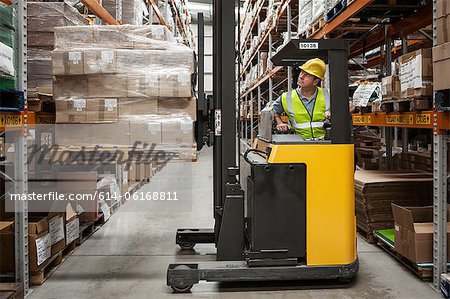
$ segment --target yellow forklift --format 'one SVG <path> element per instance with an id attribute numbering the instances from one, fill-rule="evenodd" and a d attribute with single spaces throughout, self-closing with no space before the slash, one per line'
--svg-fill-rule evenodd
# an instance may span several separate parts
<path id="1" fill-rule="evenodd" d="M 296 134 L 273 134 L 271 111 L 265 111 L 261 117 L 259 140 L 265 145 L 249 149 L 238 160 L 236 107 L 235 32 L 235 6 L 232 0 L 214 0 L 214 94 L 210 102 L 202 100 L 202 91 L 199 90 L 199 107 L 197 127 L 197 142 L 202 145 L 206 139 L 214 146 L 214 212 L 215 225 L 213 229 L 181 229 L 177 231 L 176 242 L 182 249 L 192 249 L 197 243 L 214 243 L 217 249 L 216 261 L 207 263 L 179 263 L 169 265 L 167 272 L 167 285 L 172 287 L 175 292 L 187 292 L 200 280 L 221 282 L 264 281 L 327 279 L 351 280 L 357 273 L 359 266 L 356 249 L 356 223 L 354 203 L 354 152 L 351 131 L 352 127 L 348 103 L 348 50 L 346 41 L 333 39 L 325 40 L 292 39 L 278 51 L 271 59 L 275 66 L 297 66 L 312 58 L 320 58 L 328 64 L 330 86 L 331 124 L 325 128 L 327 133 L 325 140 L 306 141 Z M 198 62 L 202 63 L 200 50 Z M 203 75 L 200 68 L 199 79 Z M 241 186 L 246 185 L 245 193 Z"/>

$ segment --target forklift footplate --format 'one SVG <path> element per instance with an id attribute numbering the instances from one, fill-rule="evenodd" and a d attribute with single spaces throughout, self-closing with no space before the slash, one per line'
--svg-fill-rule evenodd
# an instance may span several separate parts
<path id="1" fill-rule="evenodd" d="M 167 285 L 170 286 L 177 292 L 184 290 L 189 291 L 192 285 L 196 284 L 203 280 L 211 282 L 231 282 L 254 281 L 280 281 L 335 279 L 349 280 L 357 274 L 359 267 L 359 262 L 357 258 L 352 264 L 339 266 L 323 266 L 317 267 L 297 266 L 275 267 L 249 267 L 246 262 L 240 261 L 230 262 L 230 261 L 193 264 L 170 264 L 167 273 Z"/>

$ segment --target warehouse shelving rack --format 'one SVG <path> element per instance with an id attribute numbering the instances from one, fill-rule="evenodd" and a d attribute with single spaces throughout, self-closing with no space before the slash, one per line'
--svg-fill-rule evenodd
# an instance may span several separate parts
<path id="1" fill-rule="evenodd" d="M 424 13 L 431 13 L 431 5 L 422 6 L 418 4 L 401 5 L 402 13 L 406 18 L 399 17 L 398 12 L 387 0 L 355 0 L 329 23 L 325 23 L 322 27 L 308 38 L 346 38 L 352 41 L 350 45 L 349 58 L 353 58 L 377 47 L 384 44 L 386 38 L 394 39 L 413 32 L 431 24 L 427 18 L 423 18 Z M 240 96 L 241 102 L 250 107 L 249 117 L 241 116 L 241 135 L 248 141 L 254 138 L 254 131 L 258 125 L 258 116 L 262 108 L 280 95 L 280 91 L 289 89 L 292 78 L 292 68 L 272 67 L 270 59 L 277 47 L 284 42 L 281 33 L 287 32 L 287 42 L 298 25 L 294 22 L 298 17 L 299 0 L 283 0 L 280 2 L 281 8 L 275 21 L 269 24 L 269 28 L 260 40 L 258 45 L 254 46 L 249 60 L 243 62 L 240 74 L 242 82 L 249 72 L 252 65 L 261 65 L 260 52 L 268 52 L 268 69 L 241 91 Z M 259 6 L 256 13 L 253 17 L 248 35 L 239 47 L 242 59 L 244 52 L 251 49 L 250 42 L 253 36 L 261 34 L 259 26 L 261 20 L 265 15 L 265 8 L 269 2 L 265 0 L 247 2 L 249 7 Z M 386 24 L 378 24 L 374 25 L 367 22 L 363 24 L 360 22 L 373 12 L 383 15 L 385 19 L 390 18 L 390 22 Z M 372 64 L 381 62 L 379 60 L 371 60 Z M 257 107 L 257 112 L 253 111 L 253 106 Z M 415 42 L 419 47 L 421 42 Z M 244 21 L 248 17 L 247 12 Z M 241 31 L 244 23 L 242 22 Z"/>
<path id="2" fill-rule="evenodd" d="M 35 113 L 26 111 L 27 89 L 27 5 L 26 1 L 16 0 L 11 1 L 7 0 L 0 1 L 13 6 L 16 12 L 16 43 L 17 47 L 15 56 L 16 76 L 16 89 L 24 92 L 25 110 L 20 112 L 0 112 L 0 133 L 6 136 L 6 132 L 14 134 L 15 144 L 15 161 L 13 161 L 14 175 L 13 179 L 14 187 L 14 193 L 19 194 L 28 194 L 28 178 L 27 155 L 27 138 L 29 126 L 36 123 Z M 27 201 L 17 201 L 14 203 L 15 257 L 15 281 L 24 285 L 24 294 L 29 294 L 28 253 L 28 205 Z M 7 176 L 5 172 L 5 181 Z"/>
<path id="3" fill-rule="evenodd" d="M 346 38 L 350 40 L 349 59 L 363 55 L 362 60 L 366 62 L 358 67 L 365 68 L 381 65 L 382 75 L 390 75 L 390 61 L 410 50 L 414 50 L 430 46 L 436 42 L 435 12 L 436 0 L 423 2 L 416 1 L 352 0 L 345 9 L 308 38 Z M 392 150 L 393 128 L 401 128 L 405 137 L 409 128 L 432 129 L 433 133 L 434 223 L 434 264 L 433 287 L 438 291 L 440 283 L 440 274 L 447 272 L 446 237 L 447 179 L 448 175 L 447 162 L 448 132 L 450 128 L 450 112 L 432 110 L 428 111 L 397 113 L 376 113 L 354 114 L 352 119 L 355 126 L 376 126 L 384 128 L 387 143 L 388 165 L 392 163 Z M 269 31 L 267 38 L 262 39 L 248 63 L 244 63 L 240 75 L 242 80 L 252 64 L 260 64 L 259 53 L 262 49 L 268 52 L 268 70 L 240 92 L 240 103 L 250 103 L 250 117 L 241 114 L 241 140 L 249 145 L 254 137 L 253 131 L 258 125 L 259 114 L 264 105 L 273 101 L 275 96 L 280 96 L 279 91 L 291 88 L 292 70 L 280 67 L 271 67 L 270 60 L 275 49 L 273 45 L 281 42 L 279 32 L 292 30 L 290 24 L 284 27 L 278 24 Z M 244 38 L 245 43 L 238 48 L 243 56 L 243 50 L 248 50 L 252 34 L 260 34 L 257 29 L 266 1 L 248 1 L 248 8 L 252 9 L 252 5 L 262 5 L 251 24 L 249 35 Z M 366 59 L 365 53 L 378 47 L 382 48 L 382 52 Z M 380 20 L 376 25 L 366 21 L 369 15 L 377 16 Z M 392 47 L 394 39 L 402 40 L 402 46 Z M 422 29 L 433 24 L 433 33 Z M 421 36 L 405 37 L 419 31 Z M 282 1 L 283 4 L 292 5 L 294 1 Z M 253 112 L 253 106 L 257 107 L 257 113 Z M 248 16 L 247 10 L 242 25 Z M 301 1 L 296 1 L 297 8 Z M 283 17 L 280 13 L 278 21 Z M 402 147 L 407 149 L 407 144 Z"/>
<path id="4" fill-rule="evenodd" d="M 191 25 L 191 17 L 185 0 L 181 0 L 178 5 L 175 0 L 164 0 L 163 2 L 165 11 L 168 12 L 168 8 L 171 10 L 175 26 L 173 27 L 168 23 L 169 15 L 164 15 L 160 10 L 158 6 L 158 0 L 146 0 L 149 8 L 150 16 L 149 23 L 151 24 L 153 20 L 151 20 L 153 11 L 157 17 L 160 24 L 166 26 L 169 30 L 173 32 L 175 36 L 180 36 L 183 38 L 184 44 L 192 48 L 195 48 L 195 40 L 193 31 Z"/>

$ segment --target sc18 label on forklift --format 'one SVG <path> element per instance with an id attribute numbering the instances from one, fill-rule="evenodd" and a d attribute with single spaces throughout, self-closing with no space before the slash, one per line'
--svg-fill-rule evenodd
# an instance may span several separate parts
<path id="1" fill-rule="evenodd" d="M 221 111 L 220 109 L 216 109 L 215 112 L 215 136 L 221 136 Z"/>
<path id="2" fill-rule="evenodd" d="M 299 44 L 299 48 L 300 50 L 304 50 L 319 49 L 319 45 L 318 42 L 300 42 Z"/>

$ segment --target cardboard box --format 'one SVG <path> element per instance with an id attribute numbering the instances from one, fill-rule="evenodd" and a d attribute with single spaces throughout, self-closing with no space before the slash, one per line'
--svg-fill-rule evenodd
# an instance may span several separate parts
<path id="1" fill-rule="evenodd" d="M 382 86 L 381 86 L 383 98 L 394 98 L 398 99 L 400 96 L 400 81 L 398 76 L 392 75 L 394 76 L 389 76 L 382 78 Z"/>
<path id="2" fill-rule="evenodd" d="M 58 253 L 62 251 L 65 247 L 66 245 L 64 231 L 64 213 L 58 213 L 52 215 L 48 217 L 49 232 L 51 239 L 51 255 L 53 256 Z"/>
<path id="3" fill-rule="evenodd" d="M 83 194 L 95 194 L 97 187 L 97 172 L 94 171 L 90 172 L 62 172 L 58 173 L 58 178 L 61 180 L 58 184 L 58 192 L 62 193 Z M 80 205 L 84 212 L 79 215 L 79 219 L 83 221 L 94 221 L 98 220 L 98 198 L 94 198 L 94 200 L 86 200 L 73 202 L 74 206 Z M 73 210 L 71 203 L 66 204 L 65 232 L 66 244 L 69 244 L 67 233 L 67 224 L 76 217 L 76 215 Z"/>
<path id="4" fill-rule="evenodd" d="M 103 145 L 126 146 L 130 146 L 130 126 L 128 121 L 122 120 L 117 123 L 105 124 L 96 124 L 91 126 L 92 138 L 91 145 Z"/>
<path id="5" fill-rule="evenodd" d="M 71 51 L 52 51 L 52 59 L 53 75 L 79 75 L 84 74 L 84 58 L 83 51 L 79 50 L 75 50 Z"/>
<path id="6" fill-rule="evenodd" d="M 34 219 L 30 218 L 28 226 L 29 250 L 29 268 L 30 272 L 36 272 L 40 270 L 44 266 L 46 261 L 51 257 L 51 237 L 49 231 L 47 217 L 39 219 Z"/>
<path id="7" fill-rule="evenodd" d="M 145 179 L 145 164 L 141 163 L 136 163 L 135 166 L 135 181 L 141 181 Z"/>
<path id="8" fill-rule="evenodd" d="M 421 49 L 416 51 L 403 55 L 398 58 L 399 64 L 399 76 L 401 87 L 401 97 L 424 97 L 432 96 L 433 68 L 431 54 L 431 49 Z"/>
<path id="9" fill-rule="evenodd" d="M 167 115 L 175 115 L 188 116 L 195 121 L 197 117 L 197 105 L 196 98 L 182 98 L 178 99 L 162 99 L 158 100 L 158 114 L 166 116 Z"/>
<path id="10" fill-rule="evenodd" d="M 158 120 L 153 121 L 149 120 L 145 120 L 141 121 L 134 122 L 134 121 L 130 122 L 130 146 L 136 142 L 140 142 L 150 144 L 160 144 L 162 139 L 162 131 L 161 122 Z"/>
<path id="11" fill-rule="evenodd" d="M 123 196 L 128 192 L 128 188 L 129 184 L 128 185 L 129 180 L 128 175 L 128 171 L 123 171 L 122 174 L 122 180 L 120 184 L 122 198 L 122 203 L 126 202 L 126 198 Z"/>
<path id="12" fill-rule="evenodd" d="M 117 72 L 117 58 L 115 50 L 110 50 L 105 49 L 105 50 L 83 50 L 84 66 L 84 74 L 112 74 Z"/>
<path id="13" fill-rule="evenodd" d="M 440 0 L 442 1 L 437 1 L 436 6 L 436 23 L 437 31 L 436 29 L 437 41 L 438 46 L 448 42 L 450 42 L 450 2 L 447 0 Z"/>
<path id="14" fill-rule="evenodd" d="M 140 98 L 131 99 L 129 98 L 120 98 L 119 101 L 119 115 L 122 116 L 146 115 L 153 114 L 158 114 L 158 101 L 154 99 Z"/>
<path id="15" fill-rule="evenodd" d="M 92 136 L 92 125 L 80 124 L 56 124 L 55 127 L 55 144 L 61 146 L 78 146 L 89 145 L 93 143 Z"/>
<path id="16" fill-rule="evenodd" d="M 162 74 L 160 78 L 159 93 L 160 97 L 170 98 L 175 97 L 188 98 L 192 97 L 192 91 L 191 74 L 186 72 L 181 72 L 177 74 L 170 73 Z"/>
<path id="17" fill-rule="evenodd" d="M 54 40 L 55 48 L 63 49 L 67 49 L 76 47 L 80 47 L 80 45 L 87 44 L 94 44 L 94 38 L 93 34 L 94 30 L 95 30 L 93 26 L 66 26 L 64 27 L 58 27 L 54 28 Z"/>
<path id="18" fill-rule="evenodd" d="M 194 141 L 193 130 L 193 121 L 189 120 L 163 120 L 162 123 L 162 144 L 172 144 L 181 145 L 192 146 Z"/>
<path id="19" fill-rule="evenodd" d="M 60 99 L 56 101 L 56 123 L 101 123 L 118 122 L 118 98 L 104 99 L 75 99 L 64 100 Z"/>
<path id="20" fill-rule="evenodd" d="M 88 90 L 90 98 L 110 98 L 127 97 L 127 81 L 125 76 L 119 75 L 92 75 L 88 77 Z"/>
<path id="21" fill-rule="evenodd" d="M 79 237 L 80 220 L 78 216 L 74 215 L 70 218 L 66 215 L 65 236 L 65 241 L 67 245 L 71 244 L 71 243 L 76 241 Z"/>
<path id="22" fill-rule="evenodd" d="M 14 221 L 0 221 L 0 273 L 15 273 L 15 254 L 14 231 L 15 233 L 14 226 Z"/>
<path id="23" fill-rule="evenodd" d="M 27 34 L 27 46 L 30 47 L 53 47 L 55 43 L 55 37 L 53 32 L 39 32 L 29 31 Z"/>
<path id="24" fill-rule="evenodd" d="M 407 258 L 415 263 L 433 263 L 433 206 L 419 207 L 402 207 L 391 203 L 394 222 L 395 251 Z M 447 246 L 448 254 L 450 254 L 450 242 L 449 233 L 447 233 Z M 450 232 L 450 223 L 447 223 L 447 231 Z"/>
<path id="25" fill-rule="evenodd" d="M 146 179 L 150 179 L 153 175 L 153 172 L 152 163 L 145 163 L 143 164 L 142 164 L 144 168 L 144 176 Z"/>
<path id="26" fill-rule="evenodd" d="M 450 68 L 450 42 L 443 44 L 433 48 L 433 62 L 434 90 L 439 90 L 450 89 L 450 78 L 448 75 L 448 71 Z"/>
<path id="27" fill-rule="evenodd" d="M 125 49 L 134 49 L 134 43 L 132 36 L 128 34 L 124 34 L 120 29 L 119 31 L 116 27 L 102 26 L 95 26 L 93 33 L 94 43 L 102 46 L 108 48 L 117 48 L 117 45 L 120 45 L 120 48 Z"/>
<path id="28" fill-rule="evenodd" d="M 132 161 L 130 164 L 128 172 L 128 178 L 129 182 L 135 182 L 136 180 L 136 162 Z"/>
<path id="29" fill-rule="evenodd" d="M 86 76 L 55 76 L 53 84 L 53 94 L 55 99 L 62 98 L 72 98 L 70 97 L 84 98 L 88 97 L 88 80 Z"/>
<path id="30" fill-rule="evenodd" d="M 127 84 L 127 97 L 132 98 L 150 98 L 155 99 L 160 96 L 160 86 L 162 83 L 160 74 L 150 72 L 146 74 L 128 74 L 126 78 Z"/>
<path id="31" fill-rule="evenodd" d="M 164 51 L 146 50 L 140 50 L 116 49 L 117 63 L 117 68 L 120 73 L 125 73 L 136 72 L 137 69 L 139 73 L 148 72 L 152 70 L 152 68 L 153 72 L 164 71 L 161 69 L 154 69 L 154 68 L 158 63 L 158 53 Z"/>

